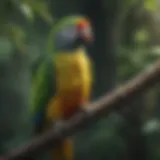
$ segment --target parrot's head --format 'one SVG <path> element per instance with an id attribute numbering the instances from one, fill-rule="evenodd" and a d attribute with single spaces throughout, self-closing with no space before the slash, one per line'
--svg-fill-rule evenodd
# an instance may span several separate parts
<path id="1" fill-rule="evenodd" d="M 58 22 L 56 31 L 54 33 L 53 37 L 52 37 L 55 44 L 56 49 L 64 49 L 64 50 L 77 48 L 77 47 L 85 45 L 85 46 L 91 43 L 92 43 L 93 39 L 93 35 L 91 25 L 89 21 L 86 17 L 80 16 L 68 16 Z"/>

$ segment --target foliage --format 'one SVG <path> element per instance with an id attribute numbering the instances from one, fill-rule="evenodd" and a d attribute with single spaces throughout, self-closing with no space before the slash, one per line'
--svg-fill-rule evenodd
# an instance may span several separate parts
<path id="1" fill-rule="evenodd" d="M 125 145 L 123 139 L 121 135 L 121 131 L 123 127 L 124 122 L 122 118 L 116 114 L 114 113 L 109 116 L 110 117 L 105 118 L 105 117 L 100 120 L 96 123 L 94 123 L 94 127 L 93 128 L 89 128 L 86 130 L 77 134 L 75 139 L 76 149 L 76 156 L 77 160 L 81 160 L 83 159 L 85 160 L 90 159 L 95 160 L 112 159 L 110 160 L 124 159 L 125 154 Z M 85 144 L 84 146 L 84 142 L 85 140 Z"/>
<path id="2" fill-rule="evenodd" d="M 134 46 L 130 47 L 132 46 L 127 47 L 121 46 L 119 49 L 118 60 L 119 68 L 118 66 L 119 74 L 119 80 L 121 81 L 129 78 L 141 71 L 141 70 L 149 65 L 155 60 L 159 57 L 159 53 L 160 53 L 159 47 L 149 45 L 150 38 L 148 32 L 144 29 L 146 28 L 138 28 L 134 35 Z"/>
<path id="3" fill-rule="evenodd" d="M 48 7 L 46 2 L 42 0 L 20 0 L 22 1 L 16 0 L 3 0 L 0 2 L 0 6 L 4 9 L 1 10 L 1 14 L 3 14 L 3 15 L 0 20 L 1 20 L 0 27 L 0 35 L 2 40 L 4 37 L 4 42 L 6 38 L 9 40 L 8 43 L 12 43 L 13 48 L 17 47 L 16 48 L 21 52 L 19 53 L 25 53 L 26 51 L 26 44 L 27 36 L 26 28 L 16 19 L 17 15 L 21 17 L 21 19 L 23 19 L 30 25 L 32 25 L 38 17 L 39 17 L 49 24 L 52 24 L 53 20 L 51 15 L 49 12 Z M 1 49 L 0 55 L 2 51 L 3 52 Z"/>
<path id="4" fill-rule="evenodd" d="M 157 8 L 157 2 L 159 1 L 155 0 L 144 0 L 144 8 L 149 9 L 147 10 L 155 11 Z"/>
<path id="5" fill-rule="evenodd" d="M 119 67 L 119 77 L 120 81 L 127 79 L 133 76 L 139 72 L 144 68 L 151 64 L 158 56 L 153 54 L 152 54 L 151 50 L 147 49 L 137 49 L 139 48 L 131 49 L 126 49 L 122 48 L 121 51 L 118 56 L 119 56 L 119 61 L 118 59 Z"/>
<path id="6" fill-rule="evenodd" d="M 37 23 L 37 19 L 40 21 L 44 20 L 50 24 L 52 23 L 52 18 L 49 13 L 47 5 L 45 1 L 39 0 L 1 0 L 0 3 L 0 78 L 0 114 L 0 126 L 1 130 L 0 135 L 0 153 L 6 152 L 10 149 L 15 147 L 31 139 L 33 133 L 33 129 L 32 116 L 28 108 L 28 100 L 30 89 L 30 77 L 31 73 L 30 60 L 30 55 L 38 54 L 37 53 L 35 45 L 37 43 L 32 40 L 37 33 L 31 32 L 30 29 L 35 27 Z M 38 40 L 38 37 L 34 38 Z"/>

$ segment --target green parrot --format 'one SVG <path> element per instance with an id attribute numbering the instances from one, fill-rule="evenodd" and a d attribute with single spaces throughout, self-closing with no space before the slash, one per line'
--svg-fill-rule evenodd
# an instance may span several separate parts
<path id="1" fill-rule="evenodd" d="M 66 120 L 72 116 L 77 110 L 81 110 L 80 106 L 85 103 L 89 101 L 93 80 L 92 68 L 92 64 L 90 59 L 87 54 L 85 46 L 91 43 L 93 39 L 93 36 L 90 22 L 86 17 L 79 15 L 69 16 L 65 17 L 61 20 L 56 25 L 49 36 L 48 45 L 48 50 L 46 55 L 38 66 L 36 70 L 34 70 L 32 90 L 31 97 L 31 107 L 34 119 L 35 125 L 35 132 L 40 133 L 52 124 L 56 122 Z M 50 159 L 65 160 L 73 160 L 73 147 L 71 138 L 67 138 L 64 142 L 51 151 L 50 152 Z"/>

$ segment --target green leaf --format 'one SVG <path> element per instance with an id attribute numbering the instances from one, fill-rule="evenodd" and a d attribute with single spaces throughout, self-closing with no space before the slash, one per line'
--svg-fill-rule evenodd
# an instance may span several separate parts
<path id="1" fill-rule="evenodd" d="M 42 18 L 48 23 L 52 23 L 52 17 L 50 13 L 49 14 L 48 6 L 46 2 L 41 0 L 23 0 L 19 1 L 15 0 L 11 0 L 13 1 L 15 6 L 19 6 L 18 7 L 20 10 L 25 16 L 28 20 L 33 21 L 34 19 L 34 17 L 35 13 Z"/>
<path id="2" fill-rule="evenodd" d="M 28 4 L 22 3 L 20 5 L 20 9 L 21 11 L 25 16 L 28 20 L 32 22 L 34 19 L 34 14 L 31 8 Z"/>
<path id="3" fill-rule="evenodd" d="M 48 7 L 45 1 L 28 0 L 27 2 L 28 4 L 32 9 L 35 13 L 36 13 L 48 23 L 52 23 L 53 21 L 51 14 L 49 12 Z"/>
<path id="4" fill-rule="evenodd" d="M 20 10 L 20 12 L 24 15 L 26 19 L 32 22 L 33 22 L 34 18 L 34 14 L 31 7 L 28 3 L 28 0 L 9 0 L 13 2 L 11 3 L 13 3 L 15 8 L 19 10 Z"/>
<path id="5" fill-rule="evenodd" d="M 144 8 L 154 11 L 156 10 L 157 6 L 157 0 L 144 0 Z"/>
<path id="6" fill-rule="evenodd" d="M 137 32 L 135 34 L 135 41 L 145 41 L 149 39 L 149 36 L 147 31 L 143 29 L 141 29 L 137 30 Z"/>
<path id="7" fill-rule="evenodd" d="M 18 49 L 19 49 L 22 53 L 25 48 L 25 40 L 26 36 L 24 31 L 23 30 L 19 25 L 13 24 L 9 24 L 5 27 L 7 27 L 8 35 L 8 36 L 11 40 L 12 42 L 17 48 Z"/>

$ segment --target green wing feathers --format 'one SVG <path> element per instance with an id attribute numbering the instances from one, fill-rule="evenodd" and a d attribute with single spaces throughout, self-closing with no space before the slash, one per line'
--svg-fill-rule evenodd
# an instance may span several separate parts
<path id="1" fill-rule="evenodd" d="M 42 128 L 45 120 L 45 114 L 46 108 L 50 98 L 53 96 L 54 92 L 54 77 L 53 79 L 54 71 L 54 66 L 51 58 L 47 58 L 40 63 L 36 71 L 33 76 L 32 80 L 31 103 L 31 111 L 33 115 L 33 120 L 36 126 L 36 128 L 40 128 L 38 130 Z"/>

